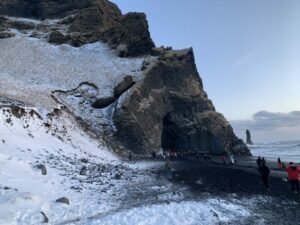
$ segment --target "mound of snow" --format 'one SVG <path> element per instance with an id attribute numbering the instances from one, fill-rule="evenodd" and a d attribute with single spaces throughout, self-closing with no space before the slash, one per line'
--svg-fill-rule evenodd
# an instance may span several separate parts
<path id="1" fill-rule="evenodd" d="M 112 224 L 125 225 L 139 224 L 148 225 L 170 225 L 168 224 L 177 225 L 210 225 L 233 221 L 234 219 L 246 217 L 250 215 L 250 211 L 239 205 L 213 199 L 200 202 L 185 202 L 155 205 L 136 208 L 126 211 L 124 211 L 111 215 L 105 217 L 87 224 L 96 225 L 108 225 Z"/>

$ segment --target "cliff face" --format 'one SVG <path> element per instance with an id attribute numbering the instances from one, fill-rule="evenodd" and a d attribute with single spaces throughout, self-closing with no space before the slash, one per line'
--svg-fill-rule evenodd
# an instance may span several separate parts
<path id="1" fill-rule="evenodd" d="M 151 39 L 145 14 L 141 13 L 131 13 L 123 15 L 116 5 L 106 0 L 74 0 L 70 1 L 54 0 L 14 0 L 12 1 L 0 0 L 0 15 L 30 18 L 42 20 L 49 19 L 62 19 L 57 23 L 61 26 L 53 26 L 53 24 L 43 24 L 39 26 L 33 26 L 35 29 L 33 36 L 43 36 L 42 31 L 50 33 L 48 36 L 48 41 L 53 44 L 62 44 L 67 43 L 73 46 L 78 47 L 88 43 L 103 41 L 108 43 L 112 48 L 117 49 L 119 56 L 136 56 L 150 53 L 155 44 Z M 29 23 L 19 23 L 18 27 L 24 28 Z M 15 23 L 11 24 L 14 28 Z"/>
<path id="2" fill-rule="evenodd" d="M 231 127 L 222 114 L 216 112 L 212 103 L 208 98 L 206 93 L 203 89 L 203 85 L 196 68 L 192 48 L 180 51 L 162 50 L 161 55 L 155 63 L 149 65 L 145 72 L 145 78 L 134 86 L 125 100 L 114 113 L 114 123 L 117 129 L 116 138 L 126 146 L 137 154 L 143 154 L 146 152 L 156 151 L 161 148 L 185 151 L 199 151 L 210 152 L 214 154 L 220 154 L 224 151 L 232 152 L 236 154 L 249 154 L 249 151 L 242 141 L 235 136 Z"/>
<path id="3" fill-rule="evenodd" d="M 83 67 L 92 60 L 101 64 L 98 74 L 93 76 L 94 70 L 86 71 L 86 76 L 78 73 L 80 69 L 76 63 L 77 56 L 71 57 L 72 49 L 57 49 L 51 53 L 58 57 L 64 50 L 65 58 L 69 61 L 68 65 L 58 64 L 52 56 L 45 60 L 38 58 L 36 60 L 46 61 L 62 69 L 56 72 L 62 71 L 63 76 L 48 73 L 49 88 L 55 101 L 65 106 L 80 122 L 90 128 L 89 132 L 95 132 L 97 137 L 101 137 L 114 146 L 118 145 L 139 155 L 143 155 L 162 149 L 171 149 L 183 151 L 208 151 L 215 154 L 220 154 L 224 151 L 247 155 L 249 151 L 245 144 L 235 136 L 231 127 L 222 114 L 218 113 L 204 91 L 202 82 L 197 71 L 192 49 L 177 51 L 161 48 L 154 48 L 154 44 L 151 39 L 145 14 L 141 13 L 130 13 L 123 15 L 116 5 L 106 0 L 74 0 L 70 1 L 54 0 L 16 0 L 10 1 L 0 0 L 0 14 L 8 17 L 0 17 L 0 38 L 10 38 L 19 34 L 13 30 L 17 30 L 23 34 L 22 38 L 33 37 L 54 45 L 68 44 L 79 48 L 89 59 Z M 114 50 L 110 52 L 102 47 L 91 54 L 86 53 L 85 43 L 105 42 Z M 28 76 L 34 75 L 34 80 L 44 72 L 31 66 L 32 61 L 23 59 L 22 66 L 34 68 Z M 72 82 L 66 76 L 66 70 L 72 62 L 76 69 L 71 69 L 75 73 L 72 77 Z M 29 46 L 39 49 L 36 43 L 23 41 Z M 29 20 L 15 19 L 11 17 L 24 17 L 38 20 Z M 114 53 L 121 57 L 132 57 L 127 59 L 117 59 Z M 95 58 L 96 54 L 101 58 L 99 63 Z M 52 89 L 55 83 L 60 87 Z M 43 43 L 42 53 L 46 47 Z M 107 71 L 108 63 L 112 65 Z M 143 65 L 138 64 L 144 59 Z M 82 58 L 77 64 L 82 64 Z M 110 59 L 116 61 L 111 64 Z M 65 90 L 58 90 L 64 86 Z M 12 68 L 6 68 L 9 72 Z M 78 82 L 74 85 L 76 78 Z M 19 72 L 14 70 L 14 74 Z"/>

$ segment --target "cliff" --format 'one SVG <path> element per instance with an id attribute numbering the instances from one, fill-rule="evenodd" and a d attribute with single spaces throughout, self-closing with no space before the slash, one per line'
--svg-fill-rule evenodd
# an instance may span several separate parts
<path id="1" fill-rule="evenodd" d="M 240 155 L 249 155 L 250 153 L 246 145 L 235 136 L 232 128 L 223 115 L 215 111 L 213 104 L 208 98 L 197 70 L 192 48 L 178 51 L 163 48 L 156 48 L 151 38 L 145 14 L 141 13 L 130 13 L 123 15 L 116 5 L 106 0 L 69 1 L 53 0 L 20 0 L 8 1 L 0 0 L 0 39 L 5 39 L 5 46 L 13 45 L 18 38 L 18 49 L 12 50 L 15 46 L 6 49 L 6 53 L 11 55 L 14 61 L 17 57 L 15 51 L 23 49 L 20 55 L 24 54 L 20 63 L 20 71 L 8 62 L 2 65 L 10 75 L 5 82 L 4 86 L 17 85 L 24 76 L 25 67 L 31 71 L 25 81 L 31 80 L 43 84 L 43 90 L 37 89 L 37 85 L 28 84 L 27 92 L 13 93 L 8 89 L 3 89 L 2 93 L 8 97 L 14 97 L 38 107 L 47 107 L 51 97 L 78 120 L 87 130 L 103 140 L 121 154 L 128 150 L 138 155 L 145 155 L 153 151 L 158 151 L 162 148 L 184 151 L 208 151 L 214 154 L 221 154 L 225 151 Z M 35 94 L 40 97 L 35 101 L 30 97 Z M 111 49 L 106 48 L 103 43 L 107 44 Z M 33 53 L 30 48 L 36 49 Z M 3 57 L 4 62 L 8 57 Z M 50 45 L 55 47 L 48 49 Z"/>
<path id="2" fill-rule="evenodd" d="M 120 141 L 128 148 L 138 154 L 149 153 L 158 149 L 162 148 L 166 150 L 171 149 L 185 152 L 189 151 L 196 152 L 194 151 L 210 152 L 214 154 L 222 154 L 224 151 L 236 154 L 249 154 L 247 147 L 234 134 L 232 128 L 221 113 L 216 112 L 212 102 L 208 98 L 196 68 L 193 51 L 191 48 L 179 51 L 167 50 L 162 50 L 161 54 L 155 62 L 148 65 L 144 72 L 144 79 L 140 81 L 131 89 L 129 94 L 116 110 L 113 117 L 114 123 L 117 129 L 115 136 Z"/>

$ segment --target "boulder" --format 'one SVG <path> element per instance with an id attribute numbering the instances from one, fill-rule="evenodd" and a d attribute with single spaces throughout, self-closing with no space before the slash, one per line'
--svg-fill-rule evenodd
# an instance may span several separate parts
<path id="1" fill-rule="evenodd" d="M 15 36 L 15 34 L 11 32 L 7 32 L 3 31 L 5 32 L 0 32 L 0 39 L 10 38 Z"/>
<path id="2" fill-rule="evenodd" d="M 80 171 L 80 175 L 86 175 L 87 171 L 87 167 L 85 166 L 83 166 Z"/>
<path id="3" fill-rule="evenodd" d="M 126 76 L 123 80 L 123 81 L 118 84 L 114 89 L 114 94 L 115 98 L 118 98 L 119 97 L 125 92 L 132 87 L 135 83 L 133 80 L 132 76 Z"/>
<path id="4" fill-rule="evenodd" d="M 63 34 L 59 31 L 54 31 L 50 33 L 48 38 L 48 42 L 54 44 L 61 44 L 66 43 L 67 40 L 64 34 Z"/>
<path id="5" fill-rule="evenodd" d="M 111 97 L 101 98 L 95 101 L 92 105 L 92 107 L 99 109 L 104 108 L 110 105 L 114 102 L 115 102 L 116 98 L 113 96 Z"/>
<path id="6" fill-rule="evenodd" d="M 64 197 L 57 199 L 56 202 L 63 203 L 69 205 L 70 205 L 70 202 L 68 198 Z"/>
<path id="7" fill-rule="evenodd" d="M 40 164 L 36 166 L 36 168 L 41 170 L 41 174 L 43 175 L 47 175 L 47 170 L 44 164 Z"/>
<path id="8" fill-rule="evenodd" d="M 115 86 L 113 90 L 114 96 L 107 97 L 98 99 L 92 104 L 92 108 L 93 107 L 97 109 L 101 109 L 107 107 L 116 101 L 121 95 L 132 87 L 135 83 L 133 80 L 132 76 L 127 76 L 116 86 Z"/>
<path id="9" fill-rule="evenodd" d="M 223 115 L 215 111 L 214 107 L 203 88 L 202 81 L 198 74 L 194 60 L 194 55 L 192 49 L 184 49 L 186 50 L 176 51 L 171 50 L 165 51 L 155 64 L 144 71 L 144 79 L 135 84 L 126 98 L 121 103 L 114 113 L 113 120 L 116 128 L 115 139 L 123 146 L 136 154 L 141 155 L 149 154 L 153 151 L 158 151 L 162 148 L 166 150 L 171 149 L 179 151 L 200 151 L 209 152 L 213 154 L 221 154 L 225 151 L 237 154 L 250 154 L 249 150 L 245 144 L 241 144 L 239 139 L 235 136 L 232 128 Z M 235 148 L 237 144 L 240 148 Z"/>
<path id="10" fill-rule="evenodd" d="M 39 212 L 42 214 L 43 218 L 43 222 L 41 223 L 48 223 L 49 221 L 49 220 L 45 213 L 43 212 Z"/>
<path id="11" fill-rule="evenodd" d="M 22 31 L 31 30 L 35 28 L 35 24 L 34 23 L 21 21 L 10 20 L 8 24 L 11 28 L 17 29 Z"/>
<path id="12" fill-rule="evenodd" d="M 83 158 L 79 160 L 81 161 L 80 162 L 87 164 L 88 163 L 88 159 L 84 158 Z"/>

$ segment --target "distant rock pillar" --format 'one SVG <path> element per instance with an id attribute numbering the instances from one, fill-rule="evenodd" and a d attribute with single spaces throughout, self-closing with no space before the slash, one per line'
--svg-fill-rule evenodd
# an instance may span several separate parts
<path id="1" fill-rule="evenodd" d="M 246 133 L 246 144 L 253 145 L 253 143 L 251 139 L 251 134 L 249 130 L 247 128 Z"/>

